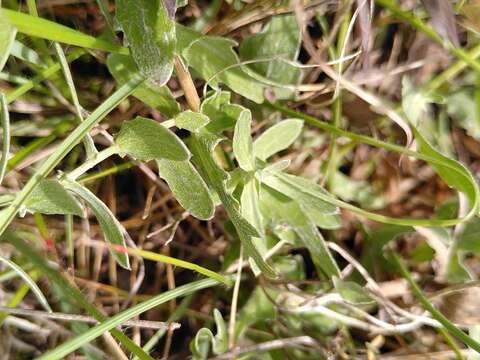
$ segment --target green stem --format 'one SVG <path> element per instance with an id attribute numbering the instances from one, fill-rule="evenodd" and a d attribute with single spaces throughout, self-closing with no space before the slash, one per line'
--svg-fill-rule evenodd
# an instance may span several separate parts
<path id="1" fill-rule="evenodd" d="M 101 151 L 96 154 L 90 159 L 77 168 L 72 171 L 66 175 L 70 181 L 74 181 L 89 170 L 105 160 L 106 159 L 118 153 L 120 151 L 116 145 L 113 145 Z"/>
<path id="2" fill-rule="evenodd" d="M 413 278 L 399 257 L 391 248 L 387 248 L 387 252 L 388 254 L 394 262 L 402 276 L 407 280 L 414 294 L 425 309 L 430 312 L 433 318 L 434 318 L 443 325 L 445 329 L 475 351 L 480 352 L 480 344 L 456 326 L 432 305 Z"/>

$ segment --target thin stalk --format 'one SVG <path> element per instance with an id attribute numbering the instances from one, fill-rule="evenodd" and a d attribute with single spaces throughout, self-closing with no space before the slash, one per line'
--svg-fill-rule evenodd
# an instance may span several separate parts
<path id="1" fill-rule="evenodd" d="M 3 211 L 0 221 L 0 235 L 4 232 L 15 217 L 19 210 L 30 194 L 42 179 L 44 179 L 73 148 L 74 146 L 80 142 L 83 137 L 115 107 L 123 100 L 132 93 L 135 88 L 143 81 L 139 76 L 133 74 L 131 80 L 120 87 L 105 101 L 83 122 L 65 139 L 59 147 L 40 167 L 23 188 L 17 195 L 15 199 L 9 207 Z"/>
<path id="2" fill-rule="evenodd" d="M 83 111 L 79 101 L 71 73 L 69 67 L 68 62 L 63 51 L 62 47 L 56 42 L 54 45 L 56 53 L 62 69 L 63 74 L 67 83 L 76 113 L 77 116 L 80 122 L 84 122 Z M 86 152 L 89 159 L 95 156 L 98 152 L 94 144 L 92 137 L 88 133 L 83 140 Z"/>
<path id="3" fill-rule="evenodd" d="M 480 352 L 480 343 L 476 341 L 456 326 L 441 313 L 436 309 L 424 294 L 407 269 L 400 258 L 391 248 L 387 248 L 387 253 L 397 267 L 400 273 L 407 281 L 414 294 L 425 309 L 431 313 L 432 317 L 442 324 L 447 331 L 460 340 L 475 351 Z"/>
<path id="4" fill-rule="evenodd" d="M 105 160 L 106 159 L 118 153 L 119 151 L 118 146 L 113 145 L 101 151 L 96 154 L 91 158 L 80 166 L 66 175 L 70 181 L 74 181 L 89 170 Z"/>
<path id="5" fill-rule="evenodd" d="M 0 185 L 3 181 L 3 179 L 7 170 L 8 158 L 10 150 L 10 124 L 9 113 L 6 98 L 4 94 L 0 92 L 0 118 L 2 130 L 2 153 L 0 163 Z"/>

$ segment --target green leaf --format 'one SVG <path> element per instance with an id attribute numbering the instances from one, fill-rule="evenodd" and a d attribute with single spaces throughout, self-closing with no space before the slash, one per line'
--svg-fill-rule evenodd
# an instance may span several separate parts
<path id="1" fill-rule="evenodd" d="M 207 359 L 210 349 L 210 345 L 212 345 L 213 353 L 217 355 L 225 353 L 228 349 L 228 337 L 226 324 L 220 312 L 216 309 L 214 309 L 214 317 L 217 329 L 217 333 L 215 337 L 209 328 L 203 328 L 198 331 L 195 337 L 190 344 L 190 349 L 192 353 L 192 358 L 195 360 L 202 360 Z"/>
<path id="2" fill-rule="evenodd" d="M 324 272 L 328 277 L 335 276 L 339 276 L 340 272 L 321 234 L 299 204 L 294 200 L 284 195 L 276 189 L 263 185 L 261 189 L 260 197 L 262 214 L 273 223 L 273 228 L 278 226 L 283 227 L 292 228 L 300 239 L 302 244 L 310 251 L 313 261 L 319 273 Z"/>
<path id="3" fill-rule="evenodd" d="M 170 78 L 173 71 L 173 61 L 176 44 L 175 24 L 173 20 L 175 11 L 175 6 L 171 9 L 166 7 L 166 3 L 162 0 L 139 0 L 135 1 L 125 0 L 116 0 L 116 14 L 130 48 L 133 57 L 142 75 L 150 82 L 159 87 L 164 85 Z"/>
<path id="4" fill-rule="evenodd" d="M 215 208 L 207 186 L 202 178 L 192 164 L 187 160 L 179 160 L 161 159 L 157 161 L 160 176 L 167 182 L 176 199 L 182 207 L 198 219 L 204 220 L 208 220 L 212 218 L 214 214 Z"/>
<path id="5" fill-rule="evenodd" d="M 19 41 L 15 40 L 13 44 L 11 49 L 10 54 L 15 57 L 29 63 L 40 67 L 44 67 L 45 65 L 36 51 L 26 46 Z M 0 70 L 1 72 L 1 65 Z"/>
<path id="6" fill-rule="evenodd" d="M 95 326 L 84 333 L 71 339 L 47 353 L 38 358 L 40 360 L 53 360 L 62 359 L 69 354 L 85 344 L 92 341 L 106 332 L 115 328 L 125 322 L 157 306 L 179 297 L 187 295 L 218 284 L 218 281 L 210 279 L 206 279 L 189 283 L 163 293 L 143 302 L 131 307 L 124 311 Z"/>
<path id="7" fill-rule="evenodd" d="M 199 167 L 202 176 L 210 187 L 215 190 L 221 201 L 228 215 L 234 226 L 248 256 L 252 257 L 259 268 L 267 277 L 276 277 L 275 273 L 271 267 L 266 263 L 252 241 L 252 237 L 260 237 L 258 231 L 240 214 L 238 202 L 226 191 L 226 181 L 229 175 L 218 166 L 212 156 L 214 150 L 221 138 L 218 136 L 209 132 L 202 128 L 198 133 L 192 135 L 190 141 L 191 149 L 194 155 L 193 159 Z"/>
<path id="8" fill-rule="evenodd" d="M 252 122 L 251 112 L 248 110 L 243 110 L 240 114 L 238 118 L 236 123 L 235 128 L 233 139 L 233 151 L 241 169 L 245 171 L 253 171 L 255 168 L 255 163 L 253 155 L 253 148 L 251 134 L 251 120 Z"/>
<path id="9" fill-rule="evenodd" d="M 475 218 L 470 221 L 466 223 L 465 227 L 460 235 L 458 239 L 458 249 L 471 252 L 477 255 L 480 255 L 480 219 Z"/>
<path id="10" fill-rule="evenodd" d="M 0 71 L 2 71 L 5 64 L 9 56 L 16 37 L 17 29 L 11 23 L 5 15 L 4 10 L 0 9 Z"/>
<path id="11" fill-rule="evenodd" d="M 480 115 L 476 100 L 473 92 L 466 89 L 454 93 L 446 98 L 446 106 L 448 115 L 457 121 L 460 126 L 466 130 L 469 135 L 477 139 L 480 139 Z"/>
<path id="12" fill-rule="evenodd" d="M 135 158 L 145 161 L 156 160 L 159 168 L 160 176 L 165 179 L 179 203 L 194 216 L 200 219 L 207 220 L 213 216 L 214 206 L 207 187 L 203 180 L 189 161 L 190 157 L 190 152 L 184 144 L 174 133 L 157 122 L 146 118 L 138 117 L 132 121 L 124 123 L 116 139 L 116 143 L 120 151 L 129 154 Z"/>
<path id="13" fill-rule="evenodd" d="M 275 57 L 291 61 L 296 60 L 299 53 L 301 40 L 300 31 L 294 15 L 279 15 L 273 17 L 265 27 L 262 32 L 253 34 L 245 39 L 241 44 L 239 50 L 241 59 L 245 60 L 266 59 Z M 268 61 L 262 61 L 248 65 L 254 71 L 272 81 L 280 84 L 289 85 L 297 85 L 301 78 L 301 69 L 285 61 L 268 59 Z M 291 90 L 279 88 L 275 88 L 275 93 L 278 99 L 284 99 L 289 98 L 295 93 Z"/>
<path id="14" fill-rule="evenodd" d="M 265 236 L 264 235 L 264 230 L 262 218 L 259 205 L 259 184 L 256 178 L 250 173 L 245 180 L 245 183 L 243 187 L 240 200 L 241 212 L 245 219 L 257 229 L 261 237 L 252 237 L 252 243 L 262 256 L 266 255 L 268 248 Z M 251 263 L 252 267 L 252 270 L 256 276 L 259 275 L 260 271 L 255 263 Z"/>
<path id="15" fill-rule="evenodd" d="M 134 90 L 135 91 L 131 94 L 152 108 L 156 109 L 166 116 L 168 117 L 172 117 L 180 112 L 180 106 L 167 86 L 158 87 L 150 85 L 148 82 L 144 82 Z M 119 85 L 123 85 L 129 80 L 130 74 L 136 72 L 137 68 L 131 56 L 116 54 L 111 54 L 107 59 L 107 65 L 109 70 Z"/>
<path id="16" fill-rule="evenodd" d="M 83 218 L 83 211 L 77 200 L 67 192 L 63 186 L 56 180 L 46 179 L 48 180 L 42 180 L 30 195 L 25 203 L 26 209 L 31 212 L 36 212 L 44 214 L 67 214 L 76 215 Z"/>
<path id="17" fill-rule="evenodd" d="M 264 161 L 273 155 L 289 147 L 297 139 L 301 132 L 303 127 L 303 121 L 298 119 L 287 119 L 269 128 L 256 139 L 253 145 L 254 156 Z"/>
<path id="18" fill-rule="evenodd" d="M 188 149 L 184 144 L 174 133 L 157 122 L 153 120 L 141 117 L 138 117 L 133 120 L 123 124 L 120 131 L 115 140 L 121 152 L 127 153 L 139 160 L 145 161 L 162 159 L 166 159 L 179 161 L 188 160 L 190 156 Z"/>
<path id="19" fill-rule="evenodd" d="M 197 132 L 201 128 L 208 124 L 210 120 L 206 115 L 196 112 L 190 111 L 192 110 L 187 110 L 177 115 L 174 119 L 175 123 L 178 128 L 185 129 L 191 132 Z"/>
<path id="20" fill-rule="evenodd" d="M 40 303 L 45 309 L 46 311 L 51 313 L 53 311 L 49 305 L 47 300 L 40 289 L 32 278 L 21 268 L 17 264 L 10 260 L 0 255 L 0 261 L 15 271 L 15 273 L 23 279 L 28 285 Z"/>
<path id="21" fill-rule="evenodd" d="M 188 63 L 203 79 L 208 81 L 210 86 L 217 88 L 219 82 L 226 84 L 231 89 L 235 92 L 255 102 L 259 103 L 263 103 L 263 86 L 255 80 L 247 75 L 238 65 L 239 61 L 237 54 L 233 51 L 233 47 L 237 43 L 230 39 L 225 38 L 204 36 L 192 42 L 182 53 Z"/>
<path id="22" fill-rule="evenodd" d="M 220 92 L 215 92 L 206 98 L 201 105 L 201 113 L 209 116 L 210 122 L 205 129 L 215 134 L 234 128 L 240 115 L 245 109 L 245 108 L 239 105 L 230 103 L 231 93 L 224 91 L 218 91 Z"/>
<path id="23" fill-rule="evenodd" d="M 117 245 L 122 248 L 126 247 L 125 240 L 123 234 L 125 231 L 108 207 L 89 190 L 85 187 L 73 181 L 66 179 L 62 181 L 67 189 L 74 193 L 85 201 L 91 209 L 98 221 L 101 227 L 107 242 L 113 245 Z M 124 252 L 111 250 L 111 254 L 115 257 L 119 265 L 126 269 L 130 269 L 129 260 L 128 255 Z"/>
<path id="24" fill-rule="evenodd" d="M 356 305 L 369 305 L 374 303 L 374 301 L 363 287 L 356 283 L 352 281 L 346 281 L 335 277 L 333 280 L 333 282 L 335 289 L 342 297 L 344 299 L 350 303 Z"/>

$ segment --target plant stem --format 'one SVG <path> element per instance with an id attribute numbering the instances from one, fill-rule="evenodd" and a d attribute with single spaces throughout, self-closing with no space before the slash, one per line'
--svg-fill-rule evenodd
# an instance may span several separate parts
<path id="1" fill-rule="evenodd" d="M 101 151 L 96 154 L 90 159 L 66 175 L 70 181 L 74 181 L 89 170 L 105 160 L 106 159 L 118 153 L 120 151 L 116 145 L 113 145 Z"/>
<path id="2" fill-rule="evenodd" d="M 407 280 L 414 294 L 425 309 L 430 312 L 433 317 L 443 325 L 445 329 L 464 343 L 476 351 L 480 353 L 480 344 L 456 326 L 434 307 L 423 293 L 399 257 L 391 248 L 387 248 L 387 253 L 394 262 L 402 276 Z"/>

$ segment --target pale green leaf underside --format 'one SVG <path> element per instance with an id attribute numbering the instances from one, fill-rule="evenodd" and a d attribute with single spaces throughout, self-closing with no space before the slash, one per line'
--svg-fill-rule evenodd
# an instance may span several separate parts
<path id="1" fill-rule="evenodd" d="M 180 106 L 167 86 L 158 87 L 150 85 L 148 82 L 144 82 L 135 89 L 132 95 L 149 106 L 158 110 L 167 117 L 172 117 L 180 112 Z M 107 59 L 107 65 L 109 70 L 119 85 L 122 85 L 128 81 L 130 74 L 136 72 L 137 68 L 131 56 L 119 54 L 111 54 Z"/>
<path id="2" fill-rule="evenodd" d="M 163 159 L 167 159 L 179 161 L 188 160 L 190 156 L 188 149 L 184 144 L 174 133 L 157 122 L 153 120 L 141 117 L 138 117 L 133 120 L 124 123 L 119 133 L 116 137 L 115 141 L 121 152 L 126 153 L 139 160 L 145 161 Z"/>
<path id="3" fill-rule="evenodd" d="M 117 245 L 121 247 L 126 247 L 126 245 L 123 233 L 125 231 L 107 206 L 90 191 L 85 187 L 75 182 L 65 179 L 63 183 L 67 189 L 74 193 L 86 202 L 94 214 L 102 229 L 106 241 L 112 245 Z M 124 252 L 117 251 L 110 249 L 111 253 L 115 258 L 120 266 L 124 267 L 126 269 L 130 269 L 129 259 L 127 254 Z"/>
<path id="4" fill-rule="evenodd" d="M 253 171 L 255 168 L 255 163 L 253 155 L 253 148 L 251 134 L 251 122 L 252 120 L 250 111 L 245 109 L 240 114 L 238 118 L 236 123 L 235 128 L 233 139 L 233 151 L 236 159 L 241 169 L 245 171 Z"/>
<path id="5" fill-rule="evenodd" d="M 151 83 L 159 87 L 164 85 L 169 80 L 173 70 L 173 60 L 176 43 L 175 26 L 174 21 L 170 18 L 166 8 L 164 7 L 163 0 L 139 0 L 135 1 L 125 0 L 116 0 L 116 9 L 117 19 L 121 26 L 131 51 L 133 57 L 142 75 Z"/>
<path id="6" fill-rule="evenodd" d="M 189 160 L 179 160 L 161 159 L 157 161 L 159 170 L 159 174 L 167 183 L 180 205 L 195 217 L 202 220 L 208 220 L 212 218 L 214 213 L 214 205 L 207 186 Z"/>
<path id="7" fill-rule="evenodd" d="M 301 133 L 303 126 L 303 121 L 298 119 L 287 119 L 269 128 L 265 131 L 254 141 L 253 148 L 254 155 L 258 158 L 264 161 L 273 155 L 291 146 Z"/>
<path id="8" fill-rule="evenodd" d="M 209 119 L 206 115 L 196 112 L 190 110 L 182 112 L 175 117 L 174 120 L 177 127 L 183 129 L 187 130 L 191 132 L 196 132 L 203 127 L 209 123 Z"/>
<path id="9" fill-rule="evenodd" d="M 66 191 L 64 187 L 57 180 L 49 179 L 42 180 L 29 196 L 25 203 L 26 209 L 31 212 L 36 212 L 44 214 L 68 214 L 83 217 L 83 211 L 80 205 L 76 199 Z"/>

